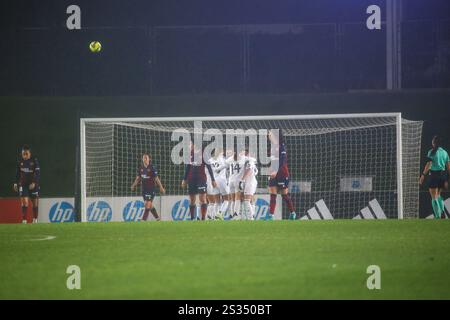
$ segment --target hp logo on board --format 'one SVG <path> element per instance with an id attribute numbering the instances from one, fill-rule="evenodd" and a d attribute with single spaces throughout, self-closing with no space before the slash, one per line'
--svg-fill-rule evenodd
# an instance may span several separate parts
<path id="1" fill-rule="evenodd" d="M 269 209 L 269 204 L 266 200 L 259 198 L 258 198 L 255 203 L 255 220 L 265 220 L 267 213 L 268 215 Z"/>
<path id="2" fill-rule="evenodd" d="M 189 209 L 189 200 L 185 199 L 183 200 L 177 201 L 172 208 L 171 212 L 172 216 L 172 219 L 176 221 L 183 220 L 191 220 Z"/>
<path id="3" fill-rule="evenodd" d="M 111 220 L 112 218 L 112 210 L 108 203 L 104 201 L 96 201 L 92 203 L 88 206 L 87 213 L 87 220 L 90 222 L 107 222 Z"/>
<path id="4" fill-rule="evenodd" d="M 139 200 L 135 201 L 132 201 L 127 203 L 123 210 L 123 220 L 128 222 L 133 221 L 139 221 L 142 219 L 145 209 L 144 202 Z"/>
<path id="5" fill-rule="evenodd" d="M 62 202 L 58 202 L 53 205 L 50 209 L 49 214 L 49 221 L 53 223 L 72 222 L 76 221 L 75 220 L 74 208 L 73 207 L 70 203 L 63 201 Z"/>
<path id="6" fill-rule="evenodd" d="M 352 183 L 352 187 L 353 189 L 357 189 L 361 188 L 361 182 L 358 180 L 353 180 Z"/>

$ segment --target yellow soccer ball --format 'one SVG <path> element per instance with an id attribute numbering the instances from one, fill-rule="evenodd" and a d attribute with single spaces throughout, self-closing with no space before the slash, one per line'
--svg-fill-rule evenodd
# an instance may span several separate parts
<path id="1" fill-rule="evenodd" d="M 89 44 L 89 48 L 92 52 L 97 53 L 95 52 L 100 52 L 102 47 L 100 42 L 96 41 L 93 41 Z"/>

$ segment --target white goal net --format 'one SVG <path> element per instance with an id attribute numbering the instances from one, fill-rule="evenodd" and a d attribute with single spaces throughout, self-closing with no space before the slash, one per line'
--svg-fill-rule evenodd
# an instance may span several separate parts
<path id="1" fill-rule="evenodd" d="M 173 141 L 173 132 L 182 128 L 193 134 L 195 121 L 201 121 L 202 130 L 217 129 L 225 135 L 227 129 L 260 130 L 276 128 L 282 130 L 287 150 L 290 175 L 289 191 L 299 219 L 340 219 L 418 218 L 419 190 L 417 180 L 419 172 L 422 122 L 402 119 L 399 113 L 384 114 L 361 114 L 272 116 L 197 118 L 125 118 L 81 119 L 81 211 L 82 221 L 134 221 L 131 216 L 142 208 L 140 189 L 131 192 L 130 187 L 134 180 L 144 152 L 151 154 L 153 163 L 166 190 L 166 195 L 156 197 L 154 202 L 163 217 L 170 221 L 174 216 L 174 205 L 181 206 L 179 199 L 187 199 L 186 191 L 180 187 L 184 171 L 184 164 L 174 164 L 170 154 L 179 141 Z M 267 194 L 268 177 L 260 173 L 257 178 L 259 195 Z M 280 217 L 286 218 L 288 214 L 280 200 Z M 260 169 L 266 165 L 259 163 Z"/>

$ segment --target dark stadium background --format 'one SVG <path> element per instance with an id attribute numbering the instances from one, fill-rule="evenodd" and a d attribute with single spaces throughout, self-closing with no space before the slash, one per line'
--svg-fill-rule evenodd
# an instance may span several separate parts
<path id="1" fill-rule="evenodd" d="M 401 26 L 401 89 L 386 90 L 386 29 L 384 24 L 381 30 L 368 30 L 365 25 L 367 5 L 380 5 L 384 21 L 386 1 L 360 0 L 210 1 L 199 0 L 183 1 L 166 0 L 150 1 L 80 1 L 51 0 L 43 1 L 7 0 L 0 3 L 1 20 L 0 125 L 1 144 L 0 171 L 0 197 L 15 197 L 12 190 L 18 146 L 29 142 L 42 164 L 42 196 L 73 196 L 76 189 L 76 166 L 79 117 L 177 116 L 338 113 L 357 112 L 402 112 L 405 118 L 425 121 L 423 136 L 423 153 L 429 148 L 431 136 L 436 133 L 448 138 L 445 147 L 450 148 L 450 2 L 445 0 L 403 0 Z M 81 7 L 82 30 L 66 30 L 66 7 L 74 3 Z M 95 55 L 88 50 L 88 43 L 94 40 L 100 41 L 104 49 Z M 429 205 L 428 196 L 424 189 L 422 210 Z"/>

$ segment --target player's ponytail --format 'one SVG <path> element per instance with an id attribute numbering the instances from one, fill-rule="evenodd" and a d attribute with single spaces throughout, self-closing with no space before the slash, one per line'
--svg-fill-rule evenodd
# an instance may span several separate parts
<path id="1" fill-rule="evenodd" d="M 432 148 L 431 155 L 433 156 L 435 155 L 438 149 L 441 145 L 441 138 L 437 135 L 435 135 L 432 140 L 433 146 L 433 150 Z"/>

